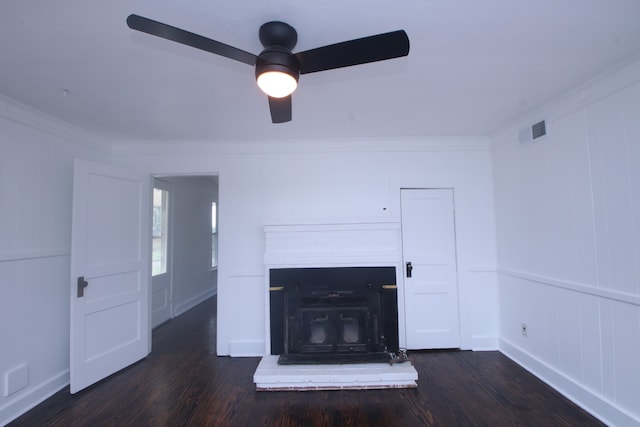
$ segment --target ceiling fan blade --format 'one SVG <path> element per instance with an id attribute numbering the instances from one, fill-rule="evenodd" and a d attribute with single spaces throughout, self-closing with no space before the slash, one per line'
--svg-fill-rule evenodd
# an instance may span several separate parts
<path id="1" fill-rule="evenodd" d="M 295 55 L 300 65 L 300 73 L 303 74 L 350 66 L 395 58 L 408 55 L 409 51 L 409 39 L 404 29 L 392 32 L 376 35 L 339 43 L 325 46 L 297 53 Z"/>
<path id="2" fill-rule="evenodd" d="M 129 28 L 166 39 L 235 60 L 242 62 L 249 65 L 255 65 L 257 57 L 250 53 L 214 40 L 162 23 L 138 15 L 132 14 L 127 19 L 127 24 Z"/>
<path id="3" fill-rule="evenodd" d="M 281 123 L 288 122 L 292 120 L 292 100 L 291 95 L 281 98 L 269 97 L 269 105 L 272 119 L 272 123 Z"/>

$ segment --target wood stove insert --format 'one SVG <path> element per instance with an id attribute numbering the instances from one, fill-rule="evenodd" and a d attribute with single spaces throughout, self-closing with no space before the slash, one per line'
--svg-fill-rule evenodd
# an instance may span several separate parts
<path id="1" fill-rule="evenodd" d="M 398 350 L 398 325 L 397 292 L 395 267 L 337 267 L 333 268 L 290 268 L 270 270 L 270 312 L 271 354 L 280 355 L 278 364 L 328 364 L 390 362 Z"/>

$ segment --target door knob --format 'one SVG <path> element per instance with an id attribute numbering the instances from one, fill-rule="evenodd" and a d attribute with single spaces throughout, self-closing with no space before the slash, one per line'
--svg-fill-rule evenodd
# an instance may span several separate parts
<path id="1" fill-rule="evenodd" d="M 406 262 L 406 276 L 407 278 L 411 278 L 412 276 L 412 271 L 413 267 L 411 262 Z"/>
<path id="2" fill-rule="evenodd" d="M 77 278 L 77 297 L 80 298 L 84 296 L 84 290 L 88 285 L 88 281 L 84 280 L 84 276 L 81 276 Z"/>

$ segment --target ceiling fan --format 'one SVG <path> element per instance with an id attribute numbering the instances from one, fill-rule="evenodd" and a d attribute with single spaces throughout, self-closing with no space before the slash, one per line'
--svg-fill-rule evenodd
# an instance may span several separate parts
<path id="1" fill-rule="evenodd" d="M 265 49 L 257 56 L 248 52 L 182 29 L 178 28 L 137 15 L 132 14 L 126 19 L 129 28 L 229 58 L 255 67 L 255 73 L 258 85 L 268 96 L 270 111 L 273 124 L 291 121 L 292 115 L 291 93 L 296 89 L 299 75 L 395 58 L 408 55 L 409 51 L 409 40 L 405 30 L 400 30 L 366 37 L 329 45 L 297 53 L 291 53 L 297 42 L 297 32 L 293 27 L 283 22 L 275 21 L 264 23 L 259 30 L 259 38 Z"/>

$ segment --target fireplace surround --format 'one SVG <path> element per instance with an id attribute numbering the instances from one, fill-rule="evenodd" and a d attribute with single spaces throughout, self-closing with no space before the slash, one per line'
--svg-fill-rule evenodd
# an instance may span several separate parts
<path id="1" fill-rule="evenodd" d="M 365 271 L 354 267 L 384 268 L 389 276 L 377 282 L 365 281 L 368 289 L 368 283 L 381 285 L 382 289 L 391 291 L 395 298 L 383 298 L 385 311 L 388 304 L 395 313 L 400 348 L 404 346 L 404 302 L 402 298 L 402 283 L 400 275 L 402 267 L 400 223 L 382 221 L 378 222 L 349 222 L 314 224 L 265 225 L 265 252 L 264 256 L 265 278 L 265 354 L 253 375 L 257 391 L 408 388 L 417 387 L 418 374 L 411 363 L 390 363 L 301 364 L 283 365 L 278 363 L 279 356 L 272 351 L 272 306 L 283 314 L 280 330 L 284 330 L 284 281 L 271 279 L 276 270 L 299 269 L 328 269 L 344 268 L 353 272 Z M 351 345 L 360 341 L 362 326 L 354 330 L 354 321 L 360 321 L 360 316 L 344 314 L 342 321 L 344 341 Z M 330 292 L 337 292 L 339 297 L 347 297 L 348 293 L 327 289 L 319 302 L 307 301 L 307 311 L 312 311 L 331 300 Z M 325 316 L 321 316 L 308 340 L 313 344 L 320 344 L 323 340 L 320 326 Z M 284 349 L 284 332 L 281 337 L 275 339 L 276 348 Z M 276 291 L 271 289 L 282 287 L 281 298 L 272 298 Z M 385 334 L 384 339 L 389 349 L 389 335 Z M 336 303 L 344 308 L 349 302 Z M 322 282 L 336 284 L 340 282 L 323 280 Z M 393 278 L 389 266 L 395 271 Z M 347 280 L 348 284 L 358 280 Z M 397 284 L 397 288 L 387 286 Z"/>
<path id="2" fill-rule="evenodd" d="M 398 338 L 398 305 L 395 267 L 376 266 L 370 267 L 273 268 L 269 270 L 269 281 L 271 354 L 280 355 L 278 364 L 328 364 L 390 362 L 399 349 Z"/>

